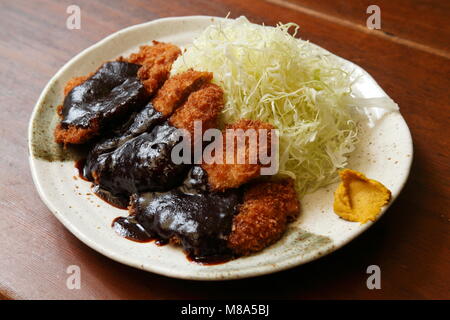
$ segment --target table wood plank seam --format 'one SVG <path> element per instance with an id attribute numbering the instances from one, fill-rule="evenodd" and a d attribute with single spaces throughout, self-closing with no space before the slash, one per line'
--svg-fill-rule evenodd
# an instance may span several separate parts
<path id="1" fill-rule="evenodd" d="M 391 35 L 379 30 L 372 30 L 363 25 L 347 20 L 339 18 L 329 14 L 321 12 L 293 3 L 282 0 L 263 0 L 269 3 L 302 13 L 310 16 L 330 22 L 338 24 L 342 26 L 351 28 L 369 35 L 378 37 L 409 47 L 431 54 L 439 56 L 450 60 L 450 52 L 438 49 L 406 39 Z"/>

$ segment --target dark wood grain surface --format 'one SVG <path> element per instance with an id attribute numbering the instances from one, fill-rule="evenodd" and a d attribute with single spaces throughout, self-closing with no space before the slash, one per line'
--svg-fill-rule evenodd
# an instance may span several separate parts
<path id="1" fill-rule="evenodd" d="M 381 8 L 382 30 L 370 30 L 365 27 L 366 8 L 373 1 L 325 0 L 279 0 L 257 1 L 227 0 L 216 1 L 206 0 L 174 1 L 163 0 L 95 1 L 49 1 L 1 0 L 0 5 L 0 156 L 0 215 L 0 298 L 25 299 L 116 299 L 231 298 L 346 299 L 450 299 L 450 236 L 450 146 L 449 142 L 450 100 L 449 1 L 419 0 L 375 1 Z M 224 282 L 200 282 L 172 279 L 134 269 L 112 261 L 84 245 L 62 226 L 41 201 L 32 183 L 27 156 L 27 126 L 34 104 L 46 83 L 61 66 L 77 53 L 115 31 L 131 25 L 169 16 L 208 15 L 225 16 L 230 11 L 232 17 L 245 15 L 254 22 L 272 25 L 278 22 L 295 22 L 301 25 L 301 36 L 365 68 L 397 103 L 412 132 L 415 154 L 410 178 L 404 190 L 383 218 L 363 235 L 345 247 L 322 259 L 284 272 L 252 279 Z M 66 25 L 66 7 L 72 3 L 81 6 L 81 30 L 67 30 Z M 372 264 L 380 265 L 382 289 L 369 291 L 366 286 L 366 268 Z M 66 267 L 76 264 L 81 267 L 81 290 L 68 290 L 66 286 Z"/>

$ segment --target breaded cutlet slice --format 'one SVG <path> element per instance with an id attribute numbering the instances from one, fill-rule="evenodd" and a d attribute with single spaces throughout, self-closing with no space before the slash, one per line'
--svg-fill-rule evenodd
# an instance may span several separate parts
<path id="1" fill-rule="evenodd" d="M 122 124 L 119 122 L 150 99 L 144 86 L 137 76 L 140 65 L 124 62 L 114 61 L 104 63 L 94 74 L 86 79 L 82 77 L 75 78 L 67 84 L 65 90 L 67 94 L 64 98 L 63 107 L 58 107 L 57 111 L 61 119 L 54 132 L 54 136 L 57 143 L 72 144 L 82 144 L 97 136 L 101 130 Z"/>
<path id="2" fill-rule="evenodd" d="M 138 64 L 142 65 L 147 64 L 151 65 L 160 64 L 171 63 L 182 53 L 179 47 L 173 44 L 156 41 L 154 40 L 151 45 L 144 45 L 139 47 L 139 51 L 137 53 L 133 53 L 127 58 L 123 58 L 126 62 Z"/>
<path id="3" fill-rule="evenodd" d="M 174 112 L 169 119 L 170 124 L 178 128 L 183 128 L 190 132 L 192 138 L 194 135 L 194 121 L 202 121 L 202 131 L 216 127 L 217 117 L 223 108 L 224 107 L 223 90 L 217 85 L 210 83 L 205 83 L 196 91 L 191 93 L 185 102 L 177 109 Z"/>
<path id="4" fill-rule="evenodd" d="M 232 124 L 227 126 L 223 131 L 224 138 L 222 155 L 216 155 L 217 158 L 222 157 L 224 163 L 211 163 L 213 164 L 204 163 L 200 166 L 207 172 L 209 185 L 213 191 L 223 191 L 230 188 L 236 188 L 254 178 L 259 177 L 262 166 L 259 160 L 255 163 L 251 163 L 250 158 L 258 155 L 249 153 L 259 151 L 268 153 L 266 148 L 270 146 L 271 138 L 271 130 L 275 128 L 270 124 L 255 120 L 242 119 Z M 234 163 L 226 163 L 226 156 L 227 138 L 229 134 L 229 130 L 234 131 L 239 129 L 246 130 L 251 129 L 255 130 L 258 143 L 256 151 L 252 149 L 247 138 L 244 144 L 237 144 L 237 138 L 234 139 Z M 263 129 L 267 130 L 267 142 L 264 146 L 259 144 L 259 129 Z M 240 153 L 245 155 L 245 161 L 239 165 L 237 155 Z"/>
<path id="5" fill-rule="evenodd" d="M 170 43 L 166 43 L 155 41 L 153 41 L 153 45 L 147 45 L 141 46 L 139 52 L 131 54 L 128 58 L 120 58 L 124 61 L 142 65 L 138 72 L 139 79 L 143 82 L 144 86 L 151 95 L 155 93 L 167 79 L 169 76 L 172 64 L 178 57 L 181 53 L 180 48 Z"/>
<path id="6" fill-rule="evenodd" d="M 209 72 L 204 72 L 189 70 L 182 73 L 176 74 L 168 79 L 157 93 L 152 102 L 155 109 L 160 112 L 165 116 L 170 116 L 188 97 L 191 93 L 199 89 L 202 85 L 211 81 L 213 76 L 213 74 Z"/>
<path id="7" fill-rule="evenodd" d="M 128 58 L 119 57 L 116 61 L 123 62 L 133 63 L 141 65 L 137 73 L 138 78 L 142 83 L 145 89 L 150 96 L 155 94 L 156 92 L 168 78 L 172 64 L 181 53 L 181 50 L 176 46 L 172 44 L 153 41 L 153 45 L 149 46 L 141 46 L 139 52 L 131 54 Z M 88 127 L 72 126 L 64 126 L 58 123 L 54 133 L 56 143 L 73 144 L 82 144 L 87 142 L 99 134 L 102 127 L 99 120 L 93 120 Z M 96 73 L 91 73 L 85 76 L 75 77 L 68 81 L 64 88 L 64 96 L 68 95 L 72 89 L 82 84 L 92 77 Z M 62 119 L 62 107 L 58 107 L 58 114 Z"/>
<path id="8" fill-rule="evenodd" d="M 96 136 L 97 136 L 100 130 L 100 122 L 96 119 L 91 122 L 90 127 L 84 128 L 80 127 L 72 126 L 65 128 L 60 124 L 57 125 L 54 131 L 54 138 L 56 143 L 61 143 L 65 145 L 70 144 L 83 144 L 87 142 Z M 59 115 L 62 108 L 62 105 L 57 107 L 58 111 Z"/>
<path id="9" fill-rule="evenodd" d="M 285 179 L 277 182 L 266 182 L 256 183 L 252 185 L 245 191 L 243 203 L 239 207 L 237 215 L 233 219 L 232 230 L 228 238 L 228 247 L 235 253 L 239 255 L 247 255 L 261 250 L 277 241 L 285 231 L 289 222 L 299 215 L 300 206 L 297 194 L 292 179 Z"/>
<path id="10" fill-rule="evenodd" d="M 147 45 L 141 46 L 139 52 L 131 54 L 128 58 L 120 57 L 116 60 L 143 65 L 142 66 L 137 74 L 150 94 L 155 92 L 164 82 L 168 78 L 172 64 L 181 53 L 180 48 L 173 44 L 153 41 L 153 45 Z M 68 81 L 64 88 L 64 97 L 75 87 L 81 84 L 91 77 L 95 72 L 92 72 L 85 76 L 75 77 Z"/>

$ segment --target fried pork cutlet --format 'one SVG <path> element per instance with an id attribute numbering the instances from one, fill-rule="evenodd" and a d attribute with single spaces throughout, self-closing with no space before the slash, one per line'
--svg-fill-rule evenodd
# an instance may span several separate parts
<path id="1" fill-rule="evenodd" d="M 210 83 L 206 83 L 197 91 L 191 93 L 185 103 L 183 104 L 176 110 L 174 112 L 169 119 L 170 124 L 178 128 L 183 128 L 190 132 L 192 138 L 194 135 L 194 121 L 202 121 L 202 131 L 207 129 L 216 127 L 217 117 L 224 106 L 223 99 L 223 90 L 217 85 Z"/>
<path id="2" fill-rule="evenodd" d="M 181 132 L 176 128 L 183 128 L 189 131 L 193 130 L 194 121 L 201 121 L 203 127 L 214 126 L 218 115 L 223 107 L 223 90 L 214 84 L 204 83 L 197 91 L 191 92 L 192 86 L 185 87 L 186 81 L 176 82 L 170 85 L 176 92 L 189 92 L 186 100 L 183 103 L 184 94 L 171 97 L 170 102 L 179 107 L 169 119 L 154 109 L 155 99 L 138 112 L 131 121 L 112 137 L 106 137 L 97 143 L 88 155 L 84 169 L 84 175 L 100 187 L 99 191 L 106 191 L 123 204 L 131 194 L 148 191 L 164 191 L 174 187 L 183 177 L 189 165 L 183 164 L 176 164 L 172 161 L 171 152 L 173 147 L 178 144 L 181 138 Z M 186 72 L 191 78 L 195 78 L 192 71 Z M 183 73 L 178 77 L 184 77 Z"/>
<path id="3" fill-rule="evenodd" d="M 143 239 L 153 237 L 176 244 L 182 245 L 187 252 L 197 261 L 208 260 L 208 257 L 229 254 L 230 250 L 227 246 L 226 236 L 231 232 L 233 216 L 241 200 L 240 190 L 233 189 L 218 193 L 206 191 L 207 181 L 205 172 L 198 166 L 194 166 L 190 170 L 182 184 L 178 187 L 166 192 L 150 192 L 133 195 L 129 206 L 130 216 L 116 221 L 115 228 L 124 236 L 134 239 Z"/>
<path id="4" fill-rule="evenodd" d="M 247 255 L 261 250 L 277 241 L 285 231 L 288 223 L 294 219 L 299 213 L 299 202 L 292 179 L 287 179 L 277 182 L 262 182 L 251 185 L 244 193 L 244 200 L 233 219 L 232 230 L 228 238 L 228 246 L 234 252 L 239 255 Z"/>
<path id="5" fill-rule="evenodd" d="M 157 90 L 164 82 L 168 78 L 172 64 L 181 53 L 181 49 L 172 44 L 154 41 L 152 46 L 147 45 L 141 46 L 139 52 L 131 54 L 128 58 L 121 57 L 117 60 L 142 65 L 138 72 L 139 77 L 150 94 L 154 94 Z M 64 88 L 64 97 L 75 87 L 83 83 L 94 74 L 92 72 L 85 76 L 75 77 L 68 81 Z"/>
<path id="6" fill-rule="evenodd" d="M 154 94 L 168 78 L 172 64 L 181 53 L 180 48 L 172 44 L 154 41 L 152 46 L 147 45 L 141 46 L 139 52 L 131 54 L 128 58 L 122 59 L 127 62 L 142 65 L 138 72 L 138 77 L 143 83 L 149 94 Z"/>
<path id="7" fill-rule="evenodd" d="M 70 90 L 64 100 L 63 107 L 59 108 L 58 112 L 61 117 L 61 122 L 56 128 L 54 134 L 57 143 L 72 144 L 81 144 L 86 142 L 100 133 L 103 129 L 112 127 L 120 123 L 121 120 L 126 119 L 129 115 L 147 102 L 149 98 L 148 94 L 140 80 L 137 77 L 137 72 L 140 67 L 139 65 L 122 62 L 107 62 L 91 77 L 79 85 Z"/>
<path id="8" fill-rule="evenodd" d="M 177 46 L 154 41 L 153 46 L 142 46 L 139 52 L 133 54 L 128 58 L 120 58 L 114 62 L 107 62 L 93 74 L 73 78 L 66 85 L 64 89 L 65 100 L 63 107 L 58 107 L 58 113 L 62 120 L 55 130 L 55 139 L 56 143 L 73 144 L 83 144 L 99 134 L 102 129 L 107 126 L 115 126 L 119 119 L 126 119 L 136 108 L 145 104 L 148 100 L 162 85 L 168 78 L 173 61 L 178 57 L 181 52 Z M 127 68 L 126 76 L 121 72 Z M 135 68 L 133 72 L 127 72 Z"/>
<path id="9" fill-rule="evenodd" d="M 233 124 L 227 126 L 223 132 L 224 136 L 223 151 L 222 155 L 216 155 L 216 159 L 222 157 L 224 163 L 203 163 L 202 168 L 208 173 L 208 181 L 212 189 L 216 191 L 222 191 L 231 188 L 236 188 L 243 184 L 260 175 L 260 169 L 263 167 L 258 158 L 255 164 L 249 159 L 257 155 L 258 150 L 265 153 L 270 145 L 271 139 L 271 130 L 275 128 L 270 124 L 259 121 L 243 119 Z M 244 143 L 238 143 L 238 138 L 234 138 L 234 152 L 233 163 L 226 163 L 226 155 L 227 141 L 234 137 L 228 137 L 231 132 L 236 133 L 238 129 L 246 130 L 251 129 L 255 130 L 258 143 L 257 148 L 252 148 L 247 138 Z M 267 144 L 259 144 L 259 129 L 263 129 L 268 130 L 267 135 Z M 244 162 L 238 163 L 237 155 L 240 153 L 245 156 Z"/>
<path id="10" fill-rule="evenodd" d="M 191 93 L 199 89 L 204 84 L 212 80 L 213 74 L 209 72 L 202 72 L 191 70 L 172 76 L 168 79 L 157 93 L 153 101 L 154 108 L 165 116 L 170 116 L 188 97 Z"/>

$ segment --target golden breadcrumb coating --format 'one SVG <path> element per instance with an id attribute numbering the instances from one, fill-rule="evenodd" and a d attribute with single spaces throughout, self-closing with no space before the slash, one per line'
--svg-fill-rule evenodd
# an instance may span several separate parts
<path id="1" fill-rule="evenodd" d="M 262 152 L 266 152 L 271 140 L 271 130 L 275 128 L 270 124 L 255 120 L 241 119 L 235 123 L 227 126 L 223 131 L 224 135 L 223 151 L 222 155 L 216 155 L 217 158 L 222 157 L 224 163 L 214 163 L 210 164 L 204 163 L 200 166 L 207 172 L 209 185 L 213 190 L 220 191 L 230 188 L 235 188 L 259 176 L 262 166 L 259 160 L 255 163 L 250 163 L 250 152 L 258 152 L 258 150 L 262 150 Z M 237 144 L 237 138 L 234 139 L 234 163 L 226 163 L 226 143 L 228 135 L 227 130 L 229 129 L 233 130 L 240 129 L 244 130 L 251 129 L 255 130 L 258 143 L 255 150 L 251 149 L 248 139 L 245 140 L 245 143 Z M 268 130 L 267 139 L 267 143 L 263 145 L 259 144 L 259 129 L 263 129 Z M 244 163 L 239 164 L 237 157 L 239 153 L 244 154 L 245 158 Z M 252 154 L 252 156 L 257 156 L 257 154 Z"/>
<path id="2" fill-rule="evenodd" d="M 168 79 L 157 93 L 152 102 L 155 109 L 160 112 L 165 116 L 170 116 L 188 97 L 192 92 L 197 90 L 204 84 L 211 81 L 213 76 L 211 72 L 202 72 L 191 70 L 173 76 Z"/>
<path id="3" fill-rule="evenodd" d="M 55 129 L 54 133 L 55 143 L 74 144 L 81 144 L 85 143 L 94 137 L 97 136 L 100 130 L 100 126 L 96 118 L 90 124 L 89 128 L 85 128 L 73 126 L 68 126 L 67 128 L 63 128 L 61 124 L 58 124 Z"/>
<path id="4" fill-rule="evenodd" d="M 153 45 L 146 45 L 140 46 L 140 50 L 136 53 L 132 53 L 128 58 L 122 58 L 122 60 L 131 63 L 139 64 L 143 65 L 146 64 L 153 65 L 170 63 L 174 61 L 181 53 L 180 48 L 173 44 L 156 41 L 152 41 Z"/>
<path id="5" fill-rule="evenodd" d="M 181 53 L 181 49 L 172 44 L 154 41 L 152 46 L 147 45 L 141 46 L 139 52 L 131 54 L 128 58 L 120 58 L 121 61 L 125 61 L 130 63 L 141 64 L 142 66 L 138 72 L 138 76 L 151 96 L 159 89 L 169 76 L 172 64 Z"/>
<path id="6" fill-rule="evenodd" d="M 128 58 L 119 57 L 116 61 L 121 61 L 138 64 L 142 65 L 137 75 L 142 82 L 147 91 L 152 95 L 159 89 L 168 78 L 172 64 L 181 53 L 181 50 L 176 46 L 172 44 L 153 41 L 153 45 L 149 45 L 141 46 L 139 52 L 131 54 Z M 87 128 L 78 127 L 70 125 L 65 128 L 60 124 L 55 128 L 54 135 L 56 143 L 73 144 L 82 144 L 99 134 L 100 129 L 100 123 L 94 122 Z M 75 87 L 82 84 L 95 73 L 91 73 L 85 76 L 75 77 L 68 81 L 64 89 L 65 96 Z M 62 108 L 60 105 L 57 109 L 60 118 Z"/>
<path id="7" fill-rule="evenodd" d="M 239 255 L 247 255 L 261 250 L 277 241 L 286 230 L 288 222 L 292 221 L 299 214 L 300 206 L 297 194 L 292 179 L 287 179 L 277 182 L 266 182 L 256 183 L 252 185 L 245 191 L 243 204 L 239 208 L 238 214 L 233 219 L 232 230 L 228 239 L 228 246 L 234 252 Z"/>
<path id="8" fill-rule="evenodd" d="M 223 90 L 217 85 L 210 83 L 206 83 L 197 91 L 191 93 L 185 103 L 176 110 L 169 119 L 170 124 L 178 128 L 182 128 L 188 130 L 193 138 L 194 134 L 194 121 L 202 121 L 202 131 L 207 129 L 216 127 L 217 117 L 223 108 L 224 104 L 223 99 Z"/>

